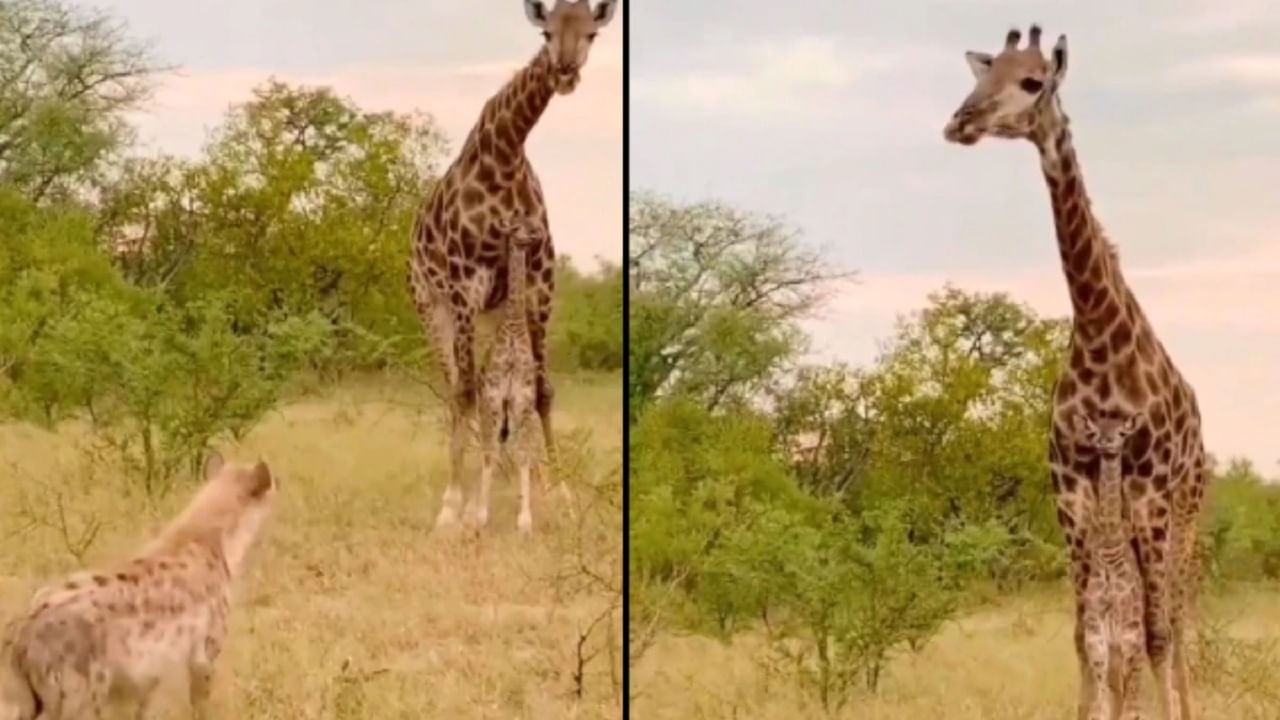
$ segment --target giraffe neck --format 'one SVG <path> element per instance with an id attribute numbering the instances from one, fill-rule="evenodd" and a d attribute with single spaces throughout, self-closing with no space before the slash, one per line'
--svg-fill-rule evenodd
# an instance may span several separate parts
<path id="1" fill-rule="evenodd" d="M 1075 337 L 1088 341 L 1095 339 L 1107 329 L 1096 320 L 1104 316 L 1110 303 L 1121 309 L 1125 308 L 1128 291 L 1120 275 L 1117 261 L 1092 210 L 1074 147 L 1067 117 L 1057 110 L 1053 121 L 1045 123 L 1033 139 L 1040 153 L 1042 171 L 1049 190 L 1062 266 L 1067 282 L 1072 304 Z"/>
<path id="2" fill-rule="evenodd" d="M 1120 457 L 1108 457 L 1102 456 L 1099 461 L 1100 465 L 1098 488 L 1099 498 L 1097 524 L 1100 545 L 1105 548 L 1112 548 L 1126 543 L 1127 539 L 1123 526 L 1122 513 L 1122 492 L 1121 461 Z"/>
<path id="3" fill-rule="evenodd" d="M 513 240 L 509 240 L 509 254 L 507 272 L 508 298 L 507 303 L 508 307 L 505 315 L 503 331 L 509 334 L 527 332 L 526 315 L 526 299 L 527 275 L 526 252 L 525 248 Z"/>
<path id="4" fill-rule="evenodd" d="M 480 117 L 467 139 L 467 145 L 477 145 L 481 153 L 491 158 L 499 168 L 516 164 L 523 155 L 521 150 L 528 136 L 547 108 L 554 93 L 554 82 L 550 55 L 544 46 L 527 65 L 516 73 L 514 77 L 486 102 Z"/>

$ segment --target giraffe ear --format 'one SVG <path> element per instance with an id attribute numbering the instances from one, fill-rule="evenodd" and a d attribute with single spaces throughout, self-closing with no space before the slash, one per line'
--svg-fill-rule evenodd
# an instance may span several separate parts
<path id="1" fill-rule="evenodd" d="M 534 26 L 541 28 L 545 26 L 546 19 L 546 9 L 544 3 L 539 0 L 525 0 L 524 5 L 527 17 Z"/>
<path id="2" fill-rule="evenodd" d="M 603 27 L 611 21 L 614 15 L 618 4 L 617 0 L 603 0 L 596 6 L 593 17 L 597 28 Z"/>
<path id="3" fill-rule="evenodd" d="M 1088 434 L 1094 432 L 1095 426 L 1092 420 L 1086 414 L 1079 412 L 1075 412 L 1072 416 L 1072 424 L 1073 428 L 1077 434 L 1082 435 Z"/>
<path id="4" fill-rule="evenodd" d="M 990 70 L 993 60 L 993 56 L 987 53 L 972 51 L 965 52 L 965 58 L 971 70 L 974 75 L 975 79 L 980 80 L 986 76 Z"/>
<path id="5" fill-rule="evenodd" d="M 1064 78 L 1066 73 L 1068 62 L 1067 39 L 1065 34 L 1059 36 L 1051 52 L 1050 74 L 1055 80 L 1055 82 L 1061 82 Z"/>
<path id="6" fill-rule="evenodd" d="M 1127 418 L 1123 426 L 1123 432 L 1126 436 L 1136 431 L 1141 425 L 1144 419 L 1142 413 L 1135 413 Z"/>

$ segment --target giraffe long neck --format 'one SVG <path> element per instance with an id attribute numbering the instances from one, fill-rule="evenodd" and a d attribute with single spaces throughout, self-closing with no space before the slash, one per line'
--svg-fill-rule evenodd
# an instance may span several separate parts
<path id="1" fill-rule="evenodd" d="M 482 154 L 491 158 L 499 168 L 513 165 L 522 157 L 521 149 L 531 131 L 546 110 L 554 93 L 554 81 L 550 54 L 544 46 L 527 65 L 516 73 L 514 77 L 486 102 L 479 119 L 468 136 L 467 145 L 476 145 Z"/>
<path id="2" fill-rule="evenodd" d="M 1046 124 L 1046 129 L 1033 138 L 1040 154 L 1043 174 L 1049 191 L 1063 270 L 1067 281 L 1073 309 L 1075 336 L 1087 341 L 1096 339 L 1107 329 L 1099 319 L 1115 315 L 1106 311 L 1110 303 L 1122 309 L 1126 306 L 1128 290 L 1119 272 L 1118 263 L 1092 210 L 1074 147 L 1067 117 L 1059 114 L 1057 121 Z"/>
<path id="3" fill-rule="evenodd" d="M 1124 531 L 1122 515 L 1122 491 L 1121 460 L 1119 456 L 1112 457 L 1102 456 L 1100 460 L 1099 480 L 1098 484 L 1099 498 L 1097 525 L 1100 541 L 1103 547 L 1110 548 L 1123 544 L 1127 547 L 1127 538 Z"/>
<path id="4" fill-rule="evenodd" d="M 526 294 L 527 282 L 526 249 L 514 240 L 509 240 L 510 251 L 508 260 L 507 277 L 508 292 L 507 309 L 503 322 L 503 332 L 507 334 L 517 334 L 527 332 L 526 315 Z"/>

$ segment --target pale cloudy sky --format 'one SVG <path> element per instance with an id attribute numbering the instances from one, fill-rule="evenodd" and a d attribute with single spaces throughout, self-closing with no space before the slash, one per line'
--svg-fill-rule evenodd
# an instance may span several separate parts
<path id="1" fill-rule="evenodd" d="M 1063 3 L 1040 0 L 925 0 L 907 3 L 850 3 L 840 0 L 703 2 L 647 0 L 632 13 L 631 186 L 690 200 L 714 197 L 757 211 L 782 215 L 863 280 L 845 289 L 812 327 L 818 352 L 856 362 L 870 361 L 898 315 L 915 309 L 948 280 L 965 289 L 1007 292 L 1045 314 L 1066 315 L 1070 309 L 1056 251 L 1049 205 L 1034 149 L 1029 144 L 990 140 L 968 148 L 943 143 L 942 126 L 973 85 L 964 50 L 999 51 L 1006 29 L 1039 21 L 1050 41 L 1062 32 L 1069 37 L 1070 69 L 1062 94 L 1096 212 L 1121 252 L 1126 274 L 1165 344 L 1200 396 L 1211 452 L 1251 457 L 1267 474 L 1280 475 L 1280 72 L 1280 6 L 1270 0 L 1157 0 Z"/>
<path id="2" fill-rule="evenodd" d="M 152 41 L 162 61 L 180 66 L 179 72 L 166 77 L 148 111 L 137 118 L 143 140 L 154 150 L 195 155 L 230 105 L 249 100 L 251 89 L 273 76 L 288 82 L 330 86 L 368 110 L 424 111 L 433 114 L 450 137 L 455 154 L 485 101 L 534 55 L 542 42 L 539 30 L 530 25 L 518 0 L 108 0 L 95 4 L 127 22 L 131 35 Z M 622 176 L 622 47 L 625 30 L 622 9 L 600 34 L 577 91 L 568 97 L 557 96 L 527 142 L 527 151 L 544 185 L 557 248 L 585 267 L 593 267 L 597 257 L 619 262 L 624 228 Z"/>

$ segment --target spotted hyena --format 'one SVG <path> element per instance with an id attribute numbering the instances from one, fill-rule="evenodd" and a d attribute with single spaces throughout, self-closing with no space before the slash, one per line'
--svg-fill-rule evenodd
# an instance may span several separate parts
<path id="1" fill-rule="evenodd" d="M 133 558 L 111 569 L 76 573 L 60 584 L 45 587 L 35 593 L 25 614 L 7 625 L 0 650 L 0 720 L 76 720 L 104 718 L 109 695 L 136 700 L 138 717 L 148 717 L 156 687 L 163 678 L 185 668 L 189 674 L 190 699 L 195 717 L 205 718 L 213 665 L 225 641 L 232 587 L 271 510 L 277 484 L 265 462 L 250 466 L 226 463 L 215 453 L 205 462 L 205 483 L 179 516 Z"/>

